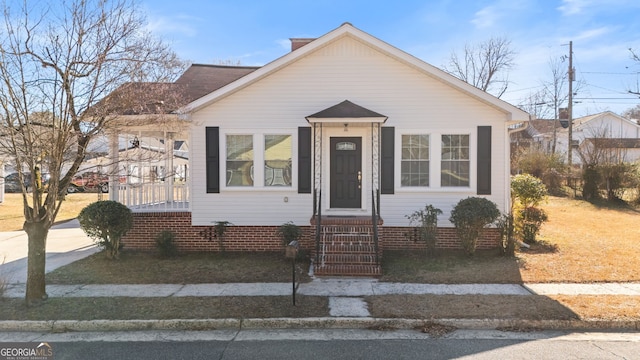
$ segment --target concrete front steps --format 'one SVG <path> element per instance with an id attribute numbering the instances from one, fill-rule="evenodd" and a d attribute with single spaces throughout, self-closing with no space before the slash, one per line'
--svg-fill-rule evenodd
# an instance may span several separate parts
<path id="1" fill-rule="evenodd" d="M 365 217 L 323 217 L 320 229 L 320 242 L 318 256 L 314 258 L 314 274 L 320 276 L 380 276 L 382 272 L 380 261 L 380 254 L 376 254 L 376 249 L 374 239 L 374 231 L 371 218 Z"/>

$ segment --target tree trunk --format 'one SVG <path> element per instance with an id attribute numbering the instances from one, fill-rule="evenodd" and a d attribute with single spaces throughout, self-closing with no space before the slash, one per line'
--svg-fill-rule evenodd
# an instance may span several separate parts
<path id="1" fill-rule="evenodd" d="M 33 305 L 47 299 L 45 276 L 46 250 L 46 241 L 49 229 L 46 225 L 44 221 L 31 223 L 25 222 L 24 229 L 28 236 L 28 258 L 26 291 L 25 298 L 27 306 Z"/>

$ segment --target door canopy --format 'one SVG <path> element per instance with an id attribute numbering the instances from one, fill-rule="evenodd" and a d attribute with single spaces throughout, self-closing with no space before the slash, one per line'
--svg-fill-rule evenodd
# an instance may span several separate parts
<path id="1" fill-rule="evenodd" d="M 310 124 L 319 123 L 330 123 L 343 124 L 347 118 L 349 123 L 361 123 L 365 124 L 374 123 L 384 123 L 388 117 L 353 103 L 346 99 L 345 101 L 321 111 L 306 117 L 306 119 Z"/>

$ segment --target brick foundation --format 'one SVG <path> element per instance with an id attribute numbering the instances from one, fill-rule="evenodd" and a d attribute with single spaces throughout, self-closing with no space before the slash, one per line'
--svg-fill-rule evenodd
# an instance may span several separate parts
<path id="1" fill-rule="evenodd" d="M 122 240 L 126 249 L 147 250 L 152 250 L 156 249 L 155 240 L 156 236 L 163 230 L 172 231 L 176 236 L 176 244 L 179 251 L 187 252 L 208 251 L 215 252 L 220 251 L 219 243 L 215 237 L 205 238 L 207 230 L 213 229 L 209 226 L 191 226 L 191 212 L 159 212 L 157 213 L 134 213 L 133 227 Z M 278 226 L 230 226 L 225 234 L 224 247 L 226 251 L 277 251 L 283 249 L 283 244 L 277 233 Z M 382 225 L 380 229 L 380 242 L 381 250 L 423 250 L 426 245 L 421 241 L 416 241 L 413 235 L 413 228 L 407 227 L 394 227 Z M 461 243 L 457 236 L 454 228 L 438 228 L 438 234 L 437 249 L 462 249 Z M 495 229 L 486 229 L 477 246 L 478 249 L 492 249 L 499 246 L 499 232 Z M 313 250 L 315 227 L 310 226 L 301 226 L 304 235 L 300 242 L 301 249 Z"/>

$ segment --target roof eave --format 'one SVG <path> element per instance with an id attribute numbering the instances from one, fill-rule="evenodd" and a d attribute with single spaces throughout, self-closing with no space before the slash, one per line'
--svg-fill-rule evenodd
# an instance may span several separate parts
<path id="1" fill-rule="evenodd" d="M 339 124 L 350 123 L 377 123 L 384 124 L 389 117 L 360 117 L 356 118 L 350 117 L 326 118 L 321 118 L 309 116 L 305 118 L 310 124 L 321 123 Z"/>

